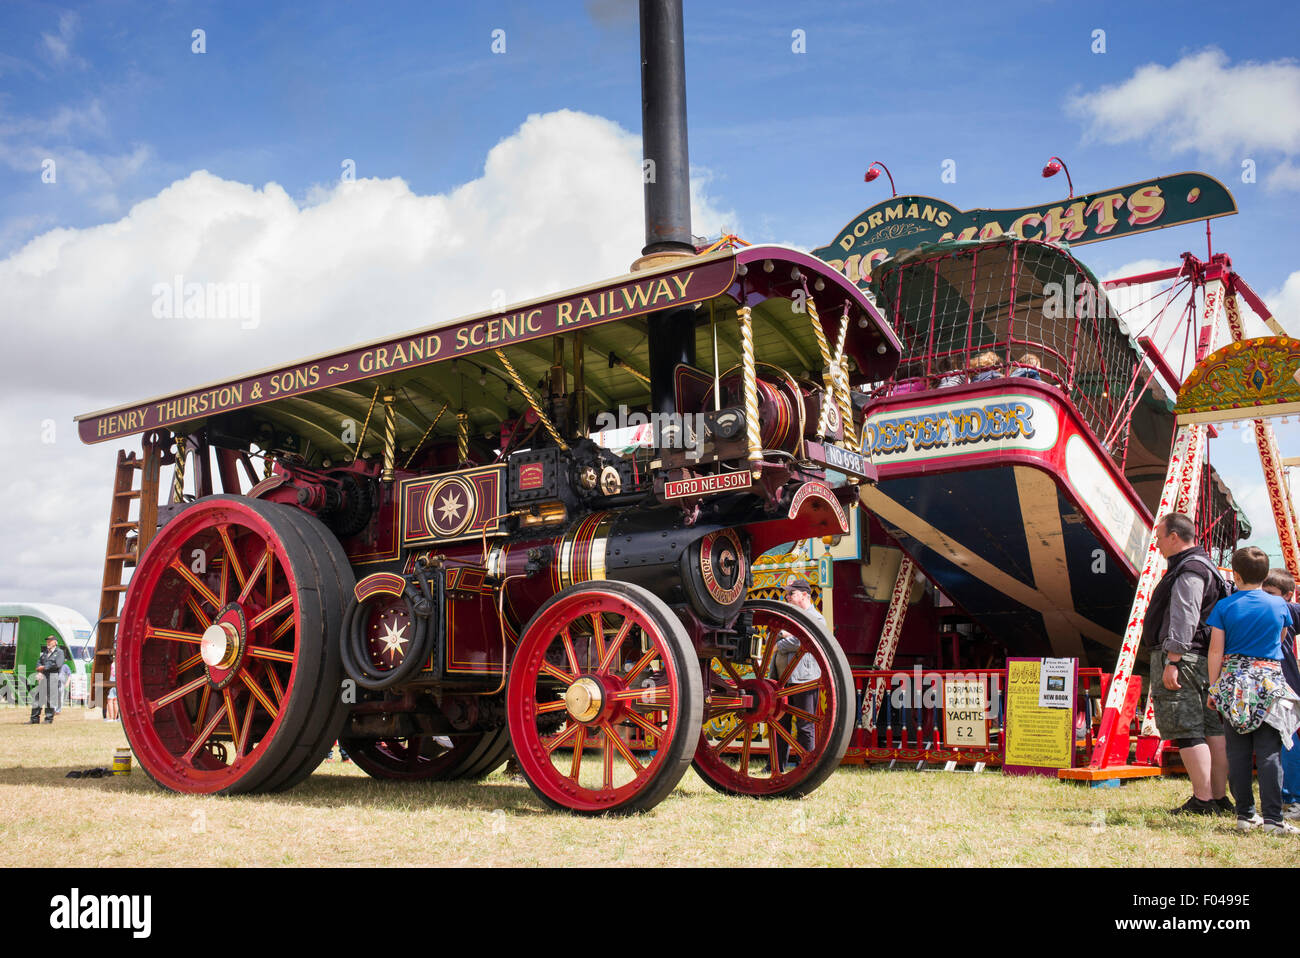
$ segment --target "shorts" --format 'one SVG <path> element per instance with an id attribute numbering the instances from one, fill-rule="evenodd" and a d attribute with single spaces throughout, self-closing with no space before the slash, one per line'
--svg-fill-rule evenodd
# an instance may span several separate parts
<path id="1" fill-rule="evenodd" d="M 1225 735 L 1221 718 L 1217 710 L 1207 706 L 1209 685 L 1208 662 L 1204 655 L 1185 653 L 1177 664 L 1180 689 L 1170 690 L 1165 688 L 1162 679 L 1166 659 L 1163 650 L 1156 649 L 1151 652 L 1151 692 L 1156 726 L 1162 739 L 1169 740 Z"/>

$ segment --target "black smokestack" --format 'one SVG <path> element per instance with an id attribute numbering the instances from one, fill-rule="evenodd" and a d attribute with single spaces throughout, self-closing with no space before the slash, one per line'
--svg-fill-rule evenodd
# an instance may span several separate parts
<path id="1" fill-rule="evenodd" d="M 640 28 L 642 75 L 643 155 L 648 162 L 645 166 L 645 207 L 646 241 L 643 254 L 666 252 L 694 253 L 691 225 L 685 83 L 683 17 L 682 0 L 640 0 Z"/>

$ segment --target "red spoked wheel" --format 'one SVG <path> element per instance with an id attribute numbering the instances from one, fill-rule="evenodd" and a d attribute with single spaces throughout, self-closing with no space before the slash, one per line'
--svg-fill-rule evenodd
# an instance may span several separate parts
<path id="1" fill-rule="evenodd" d="M 702 693 L 695 653 L 680 621 L 659 598 L 644 588 L 623 582 L 603 581 L 573 585 L 556 594 L 537 612 L 524 631 L 511 666 L 507 696 L 508 724 L 520 767 L 536 794 L 549 805 L 583 814 L 648 810 L 666 797 L 689 767 L 701 721 Z"/>
<path id="2" fill-rule="evenodd" d="M 507 760 L 510 746 L 508 731 L 504 728 L 483 732 L 451 733 L 445 736 L 425 735 L 382 740 L 366 739 L 340 739 L 340 744 L 358 767 L 374 778 L 411 781 L 443 781 L 478 778 L 488 775 Z"/>
<path id="3" fill-rule="evenodd" d="M 708 685 L 703 727 L 694 758 L 694 768 L 714 789 L 728 794 L 761 797 L 800 797 L 816 789 L 840 764 L 852 733 L 855 692 L 846 656 L 822 623 L 795 607 L 778 601 L 756 600 L 745 604 L 744 613 L 751 613 L 757 641 L 752 653 L 736 663 L 715 658 L 703 669 Z M 789 768 L 768 761 L 779 741 L 784 744 Z M 782 653 L 777 646 L 784 633 L 798 648 Z M 819 674 L 814 678 L 794 679 L 795 671 L 810 672 L 811 663 Z M 761 750 L 754 748 L 762 726 L 766 743 Z M 720 725 L 730 730 L 717 735 Z"/>
<path id="4" fill-rule="evenodd" d="M 289 507 L 235 496 L 215 496 L 196 501 L 163 527 L 139 563 L 126 595 L 117 641 L 117 672 L 121 717 L 138 763 L 158 783 L 176 791 L 193 793 L 270 791 L 291 786 L 320 764 L 343 717 L 337 636 L 352 577 L 341 548 L 315 518 Z"/>

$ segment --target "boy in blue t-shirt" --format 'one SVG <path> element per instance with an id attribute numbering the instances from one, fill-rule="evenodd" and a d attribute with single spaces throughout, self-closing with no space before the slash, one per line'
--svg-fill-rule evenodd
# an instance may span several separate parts
<path id="1" fill-rule="evenodd" d="M 1287 602 L 1291 616 L 1291 622 L 1284 632 L 1282 642 L 1282 671 L 1288 685 L 1293 691 L 1300 693 L 1300 664 L 1297 660 L 1295 638 L 1300 632 L 1300 604 L 1294 601 L 1296 585 L 1295 580 L 1286 569 L 1271 569 L 1262 586 L 1264 591 L 1281 597 Z M 1300 730 L 1293 737 L 1292 747 L 1282 751 L 1283 782 L 1282 791 L 1284 819 L 1300 819 Z"/>
<path id="2" fill-rule="evenodd" d="M 1295 730 L 1294 694 L 1286 684 L 1281 671 L 1281 641 L 1284 628 L 1291 622 L 1290 610 L 1282 599 L 1264 592 L 1261 587 L 1269 571 L 1268 555 L 1255 546 L 1238 549 L 1231 558 L 1236 592 L 1216 604 L 1207 620 L 1211 633 L 1208 661 L 1211 695 L 1224 719 L 1230 787 L 1236 806 L 1238 828 L 1245 830 L 1256 826 L 1252 771 L 1257 767 L 1264 831 L 1275 834 L 1300 833 L 1298 829 L 1283 819 L 1281 754 L 1284 734 L 1288 743 Z"/>

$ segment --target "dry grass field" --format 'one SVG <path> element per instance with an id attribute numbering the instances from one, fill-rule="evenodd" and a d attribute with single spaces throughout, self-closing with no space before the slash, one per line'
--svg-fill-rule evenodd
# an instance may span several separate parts
<path id="1" fill-rule="evenodd" d="M 68 770 L 111 765 L 114 748 L 127 743 L 119 725 L 66 708 L 53 725 L 28 726 L 24 709 L 0 708 L 0 841 L 8 847 L 38 848 L 56 855 L 48 864 L 79 866 L 567 866 L 1134 866 L 1291 866 L 1300 846 L 1291 839 L 1235 832 L 1231 819 L 1185 820 L 1166 813 L 1188 794 L 1185 780 L 1143 780 L 1118 789 L 1087 789 L 1044 779 L 1009 779 L 995 773 L 922 773 L 845 767 L 803 801 L 757 802 L 720 796 L 690 772 L 674 794 L 649 814 L 628 818 L 582 819 L 546 810 L 526 785 L 496 773 L 482 783 L 404 785 L 373 781 L 352 765 L 328 762 L 298 788 L 283 794 L 233 798 L 181 796 L 161 790 L 137 767 L 129 777 L 67 779 Z"/>

